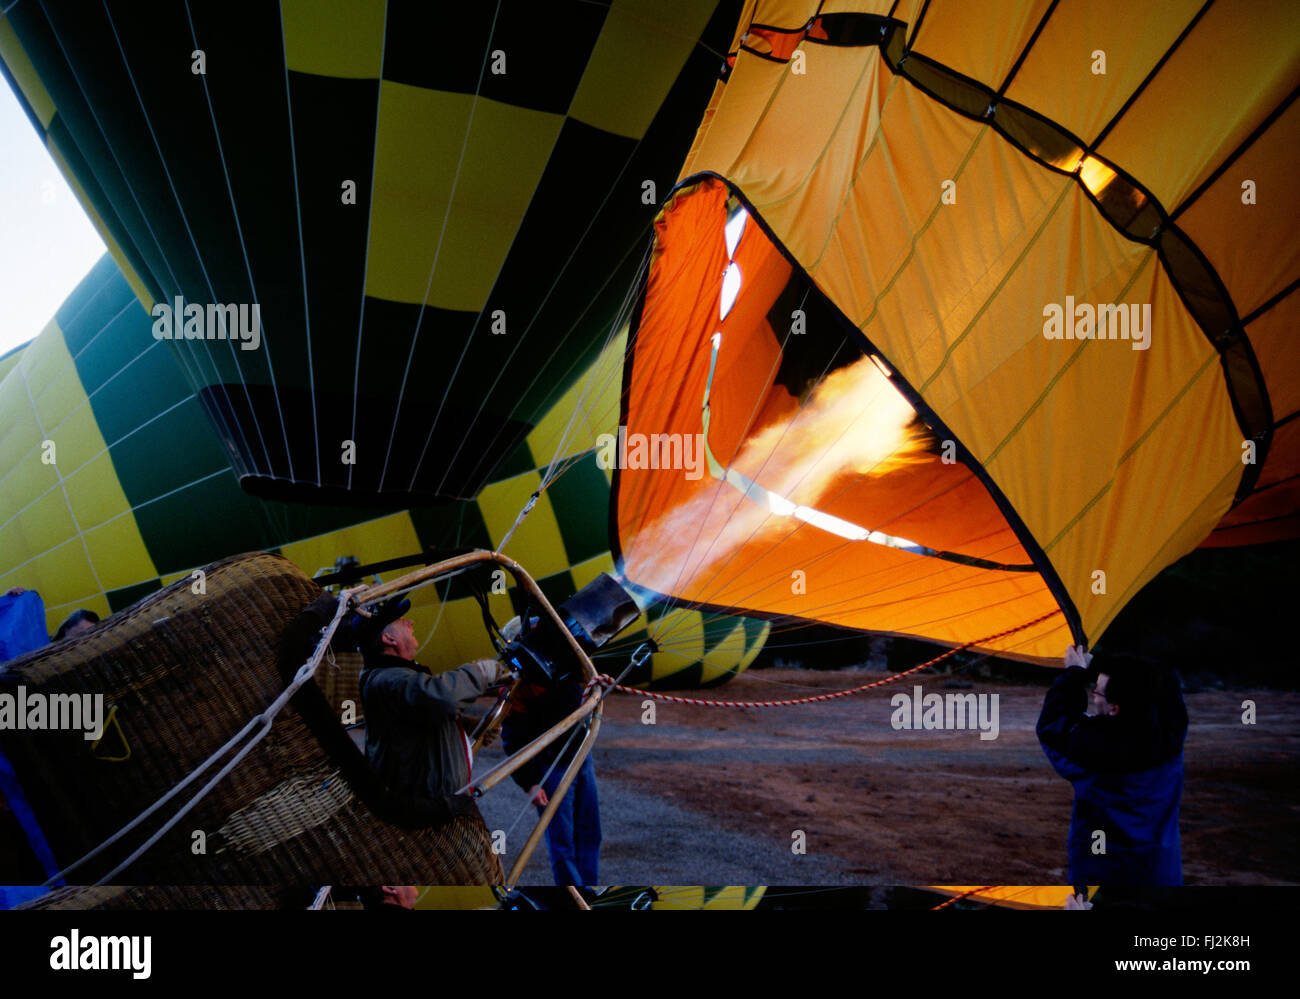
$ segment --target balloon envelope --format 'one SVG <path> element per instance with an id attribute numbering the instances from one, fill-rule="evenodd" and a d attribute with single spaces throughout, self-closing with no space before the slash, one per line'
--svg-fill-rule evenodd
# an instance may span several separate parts
<path id="1" fill-rule="evenodd" d="M 936 2 L 749 3 L 676 190 L 656 222 L 656 249 L 642 289 L 624 390 L 627 434 L 698 436 L 708 451 L 708 475 L 695 479 L 634 467 L 617 473 L 617 549 L 631 580 L 699 606 L 807 618 L 1053 662 L 1069 642 L 1095 641 L 1129 598 L 1163 568 L 1200 544 L 1264 541 L 1298 532 L 1298 355 L 1284 345 L 1296 322 L 1296 190 L 1282 178 L 1300 137 L 1300 13 L 1289 3 L 1011 3 L 998 10 Z M 720 313 L 726 273 L 743 275 L 734 303 Z M 750 218 L 737 242 L 727 229 L 740 211 Z"/>

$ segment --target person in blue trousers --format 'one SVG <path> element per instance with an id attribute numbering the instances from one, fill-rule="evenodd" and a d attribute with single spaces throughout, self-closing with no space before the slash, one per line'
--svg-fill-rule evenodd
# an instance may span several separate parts
<path id="1" fill-rule="evenodd" d="M 598 794 L 594 766 L 589 753 L 546 829 L 546 839 L 556 886 L 592 887 L 599 883 L 599 853 L 601 834 Z M 511 710 L 501 727 L 502 743 L 507 752 L 513 754 L 556 724 L 580 704 L 582 689 L 575 681 L 545 686 L 522 681 L 515 693 Z M 511 774 L 540 811 L 546 807 L 583 740 L 580 722 Z"/>

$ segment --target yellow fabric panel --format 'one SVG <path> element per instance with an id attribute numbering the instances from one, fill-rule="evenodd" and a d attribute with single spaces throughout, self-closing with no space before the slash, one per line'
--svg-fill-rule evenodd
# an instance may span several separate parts
<path id="1" fill-rule="evenodd" d="M 90 405 L 77 405 L 54 433 L 59 469 L 66 470 L 63 487 L 53 491 L 62 501 L 65 493 L 71 513 L 84 534 L 84 540 L 101 587 L 112 590 L 154 577 L 157 573 L 119 480 Z M 84 391 L 69 360 L 67 371 L 72 372 L 76 388 L 68 388 L 69 396 L 74 390 L 85 403 Z M 66 590 L 49 591 L 65 595 Z"/>
<path id="2" fill-rule="evenodd" d="M 615 575 L 615 569 L 612 557 L 609 553 L 604 553 L 571 567 L 570 573 L 578 590 L 580 590 L 602 573 Z"/>
<path id="3" fill-rule="evenodd" d="M 852 183 L 864 150 L 843 137 L 847 135 L 871 135 L 877 130 L 879 109 L 893 81 L 876 48 L 865 50 L 807 44 L 800 50 L 806 53 L 805 75 L 784 71 L 768 104 L 760 104 L 750 143 L 741 147 L 745 159 L 726 172 L 774 225 L 789 220 L 790 243 L 786 246 L 801 260 L 812 259 L 821 247 L 803 235 L 810 230 L 796 221 L 802 217 L 822 220 L 834 218 L 845 191 Z M 776 66 L 752 56 L 747 71 L 756 63 Z M 754 76 L 767 78 L 771 72 L 765 68 Z"/>
<path id="4" fill-rule="evenodd" d="M 650 905 L 651 911 L 718 911 L 751 910 L 758 904 L 765 892 L 765 887 L 750 889 L 741 886 L 709 887 L 710 897 L 705 902 L 705 889 L 700 886 L 656 886 L 657 899 Z M 746 900 L 746 891 L 752 891 L 751 895 Z"/>
<path id="5" fill-rule="evenodd" d="M 1254 2 L 1218 3 L 1211 8 L 1098 148 L 1100 154 L 1135 176 L 1171 212 L 1275 109 L 1300 78 L 1300 6 L 1289 0 L 1258 0 Z"/>
<path id="6" fill-rule="evenodd" d="M 716 108 L 706 131 L 699 137 L 688 161 L 690 173 L 712 169 L 729 177 L 743 152 L 774 88 L 789 77 L 789 66 L 771 61 L 741 50 L 737 55 L 732 74 L 726 85 L 716 92 Z M 780 157 L 779 150 L 765 150 L 768 163 Z M 758 180 L 763 176 L 763 171 L 757 168 L 749 172 Z M 738 178 L 733 178 L 744 187 L 749 187 Z"/>
<path id="7" fill-rule="evenodd" d="M 686 609 L 674 609 L 650 625 L 648 632 L 661 643 L 662 650 L 652 657 L 651 680 L 658 680 L 671 675 L 703 658 L 704 646 L 700 612 Z"/>
<path id="8" fill-rule="evenodd" d="M 1013 908 L 1032 909 L 1063 909 L 1067 900 L 1074 892 L 1074 888 L 1066 886 L 931 886 L 934 890 L 954 895 L 970 893 L 969 897 Z M 1089 886 L 1087 892 L 1088 898 L 1093 898 L 1098 886 Z"/>
<path id="9" fill-rule="evenodd" d="M 81 467 L 94 458 L 105 448 L 105 443 L 100 433 L 91 407 L 87 405 L 76 408 L 66 417 L 56 430 L 45 428 L 54 442 L 57 466 L 61 472 L 70 472 Z"/>
<path id="10" fill-rule="evenodd" d="M 7 375 L 17 364 L 21 356 L 22 351 L 20 349 L 0 359 L 0 382 L 2 382 Z"/>
<path id="11" fill-rule="evenodd" d="M 1166 285 L 1158 302 L 1149 297 L 1151 275 L 1157 271 L 1150 249 L 1121 239 L 1098 215 L 1077 186 L 1031 164 L 1002 141 L 991 135 L 973 151 L 957 184 L 957 205 L 944 205 L 918 237 L 887 301 L 864 330 L 986 467 L 1035 536 L 1042 541 L 1057 536 L 1078 513 L 1079 497 L 1092 497 L 1105 485 L 1095 477 L 1111 466 L 1097 448 L 1114 448 L 1132 423 L 1134 436 L 1147 428 L 1124 407 L 1096 407 L 1096 385 L 1132 386 L 1145 412 L 1166 405 L 1213 353 Z M 1065 303 L 1067 294 L 1085 303 L 1148 302 L 1153 305 L 1153 349 L 1137 352 L 1126 342 L 1048 341 L 1043 335 L 1043 306 Z M 1083 565 L 1053 560 L 1077 600 L 1089 592 L 1090 574 L 1101 556 L 1093 551 Z M 839 297 L 854 273 L 891 273 L 889 268 L 843 264 L 839 273 L 817 270 L 818 281 Z M 1078 461 L 1052 462 L 1054 489 L 1042 489 L 1042 454 L 1076 453 Z M 1088 412 L 1090 419 L 1063 423 L 1061 412 Z M 872 204 L 888 201 L 887 192 L 876 186 Z M 1142 275 L 1139 292 L 1126 291 L 1132 278 Z M 1220 384 L 1218 402 L 1227 404 Z"/>
<path id="12" fill-rule="evenodd" d="M 1300 308 L 1300 298 L 1293 294 L 1280 302 L 1245 328 L 1265 377 L 1275 420 L 1280 420 L 1300 410 L 1300 379 L 1295 371 L 1300 362 L 1300 337 L 1297 333 L 1297 312 Z"/>
<path id="13" fill-rule="evenodd" d="M 422 888 L 415 904 L 415 910 L 458 910 L 495 909 L 499 904 L 490 886 L 466 886 L 460 887 L 430 886 Z"/>
<path id="14" fill-rule="evenodd" d="M 750 16 L 741 18 L 740 26 L 743 30 L 751 23 L 782 28 L 793 28 L 803 26 L 817 10 L 817 3 L 812 0 L 758 0 Z"/>
<path id="15" fill-rule="evenodd" d="M 97 527 L 88 528 L 83 520 L 84 540 L 102 587 L 106 590 L 116 589 L 154 578 L 158 574 L 145 545 L 133 514 L 128 512 Z M 111 488 L 121 495 L 120 487 L 113 475 Z M 111 463 L 107 474 L 112 475 Z"/>
<path id="16" fill-rule="evenodd" d="M 724 675 L 733 674 L 739 671 L 742 659 L 746 658 L 744 646 L 745 632 L 742 624 L 738 619 L 734 626 L 717 646 L 710 650 L 702 665 L 701 681 L 705 683 L 715 680 Z"/>
<path id="17" fill-rule="evenodd" d="M 569 568 L 569 562 L 548 491 L 542 493 L 532 511 L 519 526 L 509 543 L 507 553 L 517 557 L 534 579 L 544 577 Z M 540 483 L 540 476 L 535 472 L 529 472 L 486 486 L 480 494 L 478 505 L 494 545 L 498 545 Z"/>
<path id="18" fill-rule="evenodd" d="M 93 603 L 94 599 L 104 600 L 90 567 L 79 539 L 74 538 L 28 562 L 6 568 L 0 575 L 0 588 L 6 590 L 15 585 L 39 592 L 46 606 L 48 631 L 53 632 L 70 611 L 78 606 L 89 606 L 98 610 Z"/>
<path id="19" fill-rule="evenodd" d="M 37 397 L 44 386 L 54 379 L 61 369 L 73 363 L 58 325 L 52 320 L 22 353 L 20 364 L 32 397 Z"/>
<path id="20" fill-rule="evenodd" d="M 1160 3 L 1134 3 L 1130 0 L 1064 0 L 1057 7 L 1007 90 L 1006 97 L 1033 109 L 1089 145 L 1139 85 L 1202 6 L 1202 0 L 1164 0 Z M 1105 54 L 1105 73 L 1093 73 L 1094 55 L 1098 50 Z"/>
<path id="21" fill-rule="evenodd" d="M 570 116 L 596 128 L 635 139 L 641 140 L 712 14 L 714 5 L 696 0 L 613 0 L 569 110 Z"/>
<path id="22" fill-rule="evenodd" d="M 80 553 L 80 542 L 76 540 L 76 530 L 61 489 L 57 487 L 46 491 L 32 502 L 0 531 L 0 535 L 9 542 L 4 546 L 10 550 L 29 552 L 42 566 L 50 550 L 71 539 Z M 55 592 L 63 592 L 62 588 L 49 593 L 42 591 L 43 597 L 53 601 Z M 7 539 L 16 537 L 17 543 Z"/>
<path id="23" fill-rule="evenodd" d="M 963 385 L 975 398 L 958 401 L 959 424 L 970 428 L 966 438 L 1054 562 L 1076 595 L 1087 592 L 1085 580 L 1107 554 L 1104 549 L 1086 554 L 1081 565 L 1058 557 L 1051 549 L 1054 539 L 1071 527 L 1084 504 L 1095 499 L 1103 509 L 1120 507 L 1131 499 L 1118 493 L 1107 495 L 1111 474 L 1126 453 L 1175 400 L 1190 380 L 1217 366 L 1218 359 L 1183 309 L 1144 247 L 1145 259 L 1131 265 L 1138 282 L 1130 289 L 1126 272 L 1103 274 L 1100 284 L 1065 285 L 1079 301 L 1151 303 L 1151 350 L 1135 351 L 1123 341 L 1048 341 L 1041 338 L 981 382 L 956 362 L 948 388 Z M 1095 260 L 1109 233 L 1069 228 L 1050 243 L 1066 255 L 1073 246 L 1082 260 Z M 1186 437 L 1182 463 L 1205 467 L 1187 459 L 1197 452 L 1196 439 L 1208 417 L 1197 410 L 1180 409 L 1172 416 Z M 1063 261 L 1044 249 L 1031 270 L 1048 294 L 1062 286 L 1049 277 Z M 1042 455 L 1051 455 L 1052 487 L 1046 490 L 1041 475 Z M 1031 292 L 1020 286 L 1009 291 L 1009 302 L 1024 301 Z M 1170 504 L 1161 504 L 1164 519 L 1175 522 Z M 1131 549 L 1144 547 L 1127 535 L 1120 540 Z M 1089 414 L 1076 422 L 1061 418 L 1064 413 Z M 1098 387 L 1105 386 L 1107 405 L 1099 405 Z M 1226 393 L 1219 379 L 1219 404 L 1227 405 Z M 1179 478 L 1203 485 L 1190 471 Z M 1157 290 L 1150 287 L 1153 274 L 1162 278 Z M 1073 461 L 1054 460 L 1061 454 L 1073 455 Z M 1143 531 L 1144 514 L 1132 528 Z"/>
<path id="24" fill-rule="evenodd" d="M 40 422 L 48 433 L 56 433 L 65 420 L 81 407 L 88 405 L 88 400 L 74 365 L 69 357 L 69 363 L 37 391 L 37 386 L 32 387 Z"/>
<path id="25" fill-rule="evenodd" d="M 387 6 L 384 0 L 281 0 L 280 7 L 287 66 L 290 70 L 342 78 L 376 79 L 380 76 Z M 438 58 L 435 51 L 429 58 Z"/>
<path id="26" fill-rule="evenodd" d="M 15 500 L 20 493 L 20 483 L 29 478 L 34 481 L 21 489 L 29 498 L 40 488 L 47 488 L 58 480 L 52 467 L 41 463 L 41 429 L 21 381 L 22 374 L 20 370 L 14 373 L 17 380 L 5 385 L 6 392 L 0 393 L 0 477 L 0 496 Z M 0 497 L 0 506 L 5 505 L 5 499 Z"/>
<path id="27" fill-rule="evenodd" d="M 946 345 L 970 323 L 1006 268 L 1015 264 L 1068 180 L 1044 170 L 1025 170 L 1022 156 L 986 129 L 951 114 L 910 87 L 900 85 L 892 90 L 885 127 L 861 169 L 844 207 L 831 216 L 835 228 L 819 244 L 810 272 L 854 321 L 863 326 L 897 365 L 916 355 L 906 373 L 919 384 L 940 364 Z M 946 181 L 954 184 L 955 204 L 944 204 L 941 199 Z"/>
<path id="28" fill-rule="evenodd" d="M 1163 569 L 1190 553 L 1202 543 L 1219 518 L 1187 520 L 1154 553 L 1147 549 L 1148 560 L 1139 573 L 1130 581 L 1122 592 L 1111 591 L 1107 598 L 1097 597 L 1094 603 L 1080 603 L 1079 608 L 1088 636 L 1102 635 L 1126 602 L 1132 598 Z M 1240 480 L 1240 467 L 1232 467 L 1213 488 L 1202 504 L 1201 509 L 1219 509 L 1220 515 L 1228 509 Z M 1091 525 L 1084 524 L 1081 529 L 1086 531 Z M 1112 578 L 1108 576 L 1108 585 L 1114 585 Z"/>
<path id="29" fill-rule="evenodd" d="M 819 8 L 821 14 L 851 12 L 875 14 L 886 17 L 895 6 L 895 0 L 826 0 Z M 893 17 L 906 23 L 911 23 L 923 4 L 924 0 L 901 0 L 897 4 L 897 8 L 893 13 Z M 817 5 L 810 4 L 815 10 Z"/>
<path id="30" fill-rule="evenodd" d="M 76 467 L 65 475 L 64 484 L 72 512 L 83 531 L 100 524 L 129 510 L 129 504 L 119 482 L 109 452 L 105 451 L 84 464 Z M 134 582 L 157 575 L 152 568 L 128 582 Z M 106 583 L 106 588 L 115 588 Z"/>
<path id="31" fill-rule="evenodd" d="M 9 473 L 0 478 L 0 534 L 11 518 L 16 515 L 21 508 L 31 501 L 32 495 L 25 490 L 20 488 L 25 484 L 19 479 L 14 477 L 15 469 L 11 469 Z"/>
<path id="32" fill-rule="evenodd" d="M 0 429 L 9 425 L 8 417 L 15 415 L 20 408 L 28 409 L 28 401 L 21 381 L 22 375 L 15 373 L 27 348 L 33 341 L 29 341 L 20 348 L 0 361 L 0 386 L 4 386 L 6 381 L 13 379 L 12 384 L 4 387 L 0 394 Z M 21 396 L 21 407 L 19 402 Z"/>
<path id="33" fill-rule="evenodd" d="M 417 628 L 416 635 L 424 641 L 416 659 L 436 672 L 450 670 L 476 659 L 493 656 L 494 652 L 483 624 L 479 604 L 471 597 L 465 596 L 443 603 L 439 619 L 436 610 L 433 616 L 438 621 L 436 631 L 431 632 Z M 510 615 L 502 618 L 494 605 L 498 622 L 503 625 Z"/>
<path id="34" fill-rule="evenodd" d="M 48 129 L 56 110 L 54 103 L 43 84 L 7 19 L 0 17 L 0 59 L 4 62 L 44 129 Z"/>
<path id="35" fill-rule="evenodd" d="M 595 448 L 599 434 L 617 432 L 627 331 L 626 325 L 591 366 L 547 413 L 526 437 L 536 465 L 545 468 L 553 457 L 562 458 Z M 557 450 L 565 440 L 567 445 L 557 454 Z"/>
<path id="36" fill-rule="evenodd" d="M 964 0 L 931 0 L 912 47 L 914 51 L 997 90 L 1019 57 L 1050 4 L 1050 0 L 1024 0 L 1000 4 L 996 10 Z M 913 28 L 909 25 L 909 38 Z"/>
<path id="37" fill-rule="evenodd" d="M 1294 103 L 1180 217 L 1177 224 L 1204 253 L 1226 285 L 1240 316 L 1246 316 L 1300 276 L 1300 241 L 1296 237 L 1296 223 L 1300 216 L 1300 196 L 1294 182 L 1294 157 L 1300 146 L 1300 102 Z M 1253 181 L 1255 204 L 1243 204 L 1243 181 Z"/>
<path id="38" fill-rule="evenodd" d="M 834 218 L 845 191 L 852 185 L 862 157 L 863 148 L 843 137 L 874 135 L 879 125 L 879 110 L 894 82 L 876 48 L 865 50 L 806 44 L 801 51 L 806 52 L 806 75 L 786 73 L 760 118 L 742 162 L 729 174 L 755 204 L 764 204 L 763 218 L 791 220 L 789 249 L 801 260 L 813 259 L 820 248 L 815 240 L 802 238 L 806 229 L 795 221 L 802 216 L 827 220 Z"/>
<path id="39" fill-rule="evenodd" d="M 1207 347 L 1196 351 L 1187 340 L 1201 335 L 1181 309 L 1163 271 L 1153 271 L 1132 296 L 1138 300 L 1151 299 L 1155 329 L 1146 369 L 1133 379 L 1095 375 L 1087 380 L 1090 385 L 1108 385 L 1107 394 L 1123 417 L 1108 429 L 1114 472 L 1109 482 L 1079 493 L 1061 488 L 1065 464 L 1055 463 L 1049 503 L 1075 515 L 1061 534 L 1048 540 L 1046 531 L 1038 535 L 1077 605 L 1089 636 L 1095 640 L 1128 598 L 1167 565 L 1197 547 L 1228 509 L 1241 477 L 1241 436 L 1223 382 L 1217 356 Z M 1092 572 L 1105 571 L 1106 593 L 1092 594 Z M 1159 535 L 1168 539 L 1157 549 L 1152 542 L 1152 523 L 1159 523 Z M 1117 345 L 1096 343 L 1087 354 Z M 1062 389 L 1062 401 L 1071 397 L 1067 389 Z"/>
<path id="40" fill-rule="evenodd" d="M 155 301 L 105 224 L 67 162 L 53 137 L 47 136 L 46 146 L 52 157 L 116 263 L 146 313 L 150 314 Z"/>
<path id="41" fill-rule="evenodd" d="M 1041 455 L 1071 449 L 1083 460 L 1066 463 L 1056 484 L 1060 492 L 1092 491 L 1088 476 L 1103 474 L 1093 458 L 1096 449 L 1108 447 L 1128 416 L 1122 406 L 1106 406 L 1089 420 L 1071 424 L 1060 419 L 1061 412 L 1089 412 L 1098 405 L 1094 393 L 1098 385 L 1118 387 L 1146 378 L 1157 357 L 1163 365 L 1173 346 L 1165 343 L 1158 352 L 1134 350 L 1128 341 L 1048 340 L 1044 335 L 1044 309 L 1048 304 L 1067 305 L 1071 295 L 1077 303 L 1121 303 L 1131 300 L 1126 290 L 1139 268 L 1155 269 L 1154 254 L 1147 247 L 1122 240 L 1093 210 L 1077 186 L 1070 186 L 1036 230 L 1014 269 L 998 273 L 960 306 L 959 320 L 947 327 L 946 347 L 926 345 L 915 383 L 938 414 L 1006 490 L 1023 517 L 1050 538 L 1065 524 L 1048 515 L 1049 497 L 1042 494 L 1039 461 L 1022 464 L 1025 454 L 1011 445 L 1036 428 L 1043 434 L 1031 444 Z M 931 285 L 943 282 L 943 256 L 937 238 L 918 246 L 917 260 Z M 1153 342 L 1163 334 L 1160 311 L 1152 308 Z M 1166 388 L 1163 383 L 1146 389 L 1148 399 Z M 1209 346 L 1201 338 L 1199 356 L 1208 357 Z M 1036 412 L 1040 420 L 1026 420 Z"/>
<path id="42" fill-rule="evenodd" d="M 952 645 L 983 638 L 1022 625 L 1052 610 L 1056 605 L 1036 573 L 996 573 L 918 556 L 875 545 L 847 542 L 836 547 L 845 566 L 837 576 L 829 576 L 830 564 L 805 560 L 791 561 L 789 566 L 809 565 L 806 595 L 791 596 L 789 572 L 757 593 L 755 585 L 746 585 L 742 591 L 753 601 L 753 606 L 842 626 L 896 634 L 924 635 L 933 641 Z M 1068 635 L 1060 616 L 991 644 L 995 648 L 1058 661 Z"/>
<path id="43" fill-rule="evenodd" d="M 90 407 L 78 406 L 55 434 L 57 468 L 40 463 L 41 449 L 32 450 L 25 462 L 31 469 L 14 482 L 13 495 L 27 507 L 7 525 L 23 541 L 13 547 L 33 554 L 43 580 L 39 586 L 23 583 L 41 591 L 43 599 L 56 608 L 74 601 L 83 606 L 87 594 L 129 585 L 157 574 L 121 487 Z M 62 346 L 62 336 L 55 336 L 42 365 L 47 372 Z M 74 383 L 67 393 L 83 393 L 69 358 L 64 372 L 72 371 Z M 48 569 L 54 563 L 71 573 L 66 578 Z M 59 470 L 72 470 L 60 485 Z M 31 484 L 25 489 L 17 488 L 25 478 Z M 86 535 L 77 537 L 78 526 Z M 98 532 L 91 528 L 104 523 Z M 57 398 L 48 393 L 42 398 Z"/>
<path id="44" fill-rule="evenodd" d="M 517 107 L 469 94 L 438 92 L 385 80 L 381 90 L 366 288 L 369 295 L 397 302 L 422 303 L 454 310 L 478 311 L 484 306 L 557 139 L 564 117 Z"/>
<path id="45" fill-rule="evenodd" d="M 337 558 L 346 555 L 355 555 L 363 565 L 421 551 L 421 546 L 408 512 L 402 512 L 351 526 L 341 530 L 284 545 L 280 549 L 282 554 L 293 562 L 310 577 L 323 567 L 333 567 Z"/>
<path id="46" fill-rule="evenodd" d="M 710 131 L 710 126 L 716 114 L 718 106 L 729 86 L 720 79 L 714 83 L 714 88 L 698 129 L 677 176 L 678 182 L 696 172 L 698 168 L 697 163 L 701 148 L 704 144 Z"/>

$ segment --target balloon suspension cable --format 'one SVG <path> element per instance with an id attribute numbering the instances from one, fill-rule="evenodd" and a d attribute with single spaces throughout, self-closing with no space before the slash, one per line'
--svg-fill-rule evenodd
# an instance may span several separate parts
<path id="1" fill-rule="evenodd" d="M 526 517 L 533 509 L 547 483 L 544 480 L 537 490 L 533 492 L 511 526 L 495 549 L 499 552 L 503 552 L 516 530 Z"/>
<path id="2" fill-rule="evenodd" d="M 496 550 L 503 551 L 518 527 L 533 509 L 541 494 L 557 479 L 576 463 L 562 464 L 566 459 L 560 455 L 571 442 L 579 414 L 583 409 L 596 377 L 600 362 L 599 358 L 588 370 L 581 395 L 575 402 L 565 426 L 558 437 L 554 452 L 542 475 L 540 483 L 503 537 Z M 632 296 L 630 290 L 620 309 L 618 317 L 606 335 L 600 356 L 612 345 L 618 331 L 630 316 Z M 642 264 L 643 269 L 648 258 L 648 253 Z M 605 376 L 607 381 L 612 375 L 612 369 L 610 374 Z M 616 371 L 619 366 L 611 366 Z"/>
<path id="3" fill-rule="evenodd" d="M 935 665 L 962 651 L 1029 628 L 1061 613 L 1058 608 L 1020 625 L 955 647 L 934 658 L 901 672 L 879 680 L 846 690 L 794 699 L 767 701 L 739 701 L 698 699 L 665 694 L 623 686 L 616 679 L 603 674 L 591 682 L 607 689 L 661 701 L 694 706 L 721 708 L 762 708 L 785 707 L 825 702 L 858 694 L 890 683 Z"/>

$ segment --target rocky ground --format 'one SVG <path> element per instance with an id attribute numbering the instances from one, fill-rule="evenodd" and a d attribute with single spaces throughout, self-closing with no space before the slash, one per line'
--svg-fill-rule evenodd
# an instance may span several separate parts
<path id="1" fill-rule="evenodd" d="M 922 675 L 852 698 L 803 707 L 732 710 L 656 704 L 654 724 L 643 724 L 642 697 L 617 695 L 608 700 L 595 753 L 604 828 L 601 880 L 613 884 L 1061 884 L 1065 876 L 1065 838 L 1072 800 L 1070 786 L 1050 769 L 1033 733 L 1045 688 Z M 1186 780 L 1181 816 L 1185 878 L 1188 884 L 1249 885 L 1300 884 L 1300 693 L 1221 690 L 1187 694 L 1190 728 L 1185 751 Z M 903 731 L 892 728 L 890 697 L 920 682 L 925 692 L 998 694 L 998 738 L 981 741 L 978 731 Z M 772 669 L 751 672 L 700 698 L 743 700 L 780 699 L 849 688 L 882 675 L 856 670 L 825 672 Z M 507 782 L 481 802 L 490 829 L 507 829 L 508 866 L 536 817 L 519 789 Z M 524 883 L 548 883 L 550 867 L 542 844 L 527 869 Z M 1242 724 L 1243 700 L 1255 702 L 1256 724 Z M 487 750 L 485 762 L 501 758 L 498 745 Z M 806 853 L 791 849 L 802 840 Z"/>

